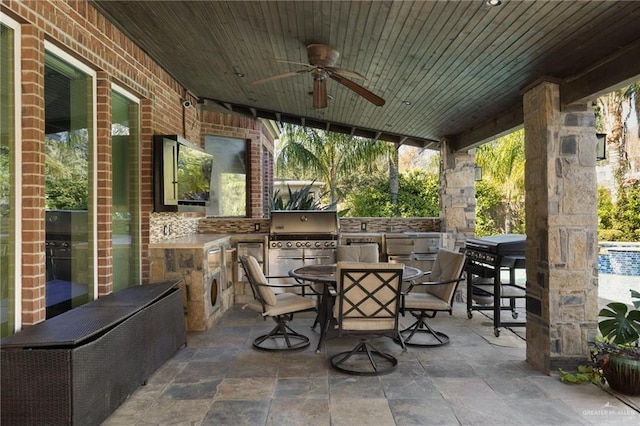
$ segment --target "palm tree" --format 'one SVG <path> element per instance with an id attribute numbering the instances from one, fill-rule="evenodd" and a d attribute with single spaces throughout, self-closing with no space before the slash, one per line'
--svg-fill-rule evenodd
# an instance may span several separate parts
<path id="1" fill-rule="evenodd" d="M 524 169 L 525 163 L 524 140 L 524 131 L 520 130 L 501 138 L 494 142 L 480 146 L 476 152 L 476 162 L 483 170 L 483 180 L 488 180 L 497 190 L 502 195 L 502 199 L 505 210 L 505 233 L 511 233 L 514 221 L 523 203 L 524 195 Z"/>
<path id="2" fill-rule="evenodd" d="M 609 155 L 609 163 L 614 173 L 617 185 L 620 185 L 626 174 L 629 168 L 629 162 L 626 156 L 627 150 L 625 133 L 626 125 L 634 105 L 636 113 L 636 119 L 640 119 L 640 97 L 637 95 L 640 90 L 640 83 L 636 83 L 605 95 L 597 99 L 597 108 L 596 112 L 597 120 L 597 129 L 607 134 L 606 140 L 607 152 Z M 612 188 L 612 196 L 615 201 L 617 194 L 618 189 L 615 184 Z"/>
<path id="3" fill-rule="evenodd" d="M 285 124 L 283 130 L 276 158 L 276 173 L 279 177 L 284 176 L 300 179 L 312 179 L 325 182 L 328 186 L 328 191 L 331 203 L 335 203 L 341 200 L 348 185 L 349 177 L 356 173 L 363 173 L 371 170 L 377 166 L 377 160 L 385 156 L 388 149 L 387 144 L 373 142 L 367 139 L 331 132 Z"/>

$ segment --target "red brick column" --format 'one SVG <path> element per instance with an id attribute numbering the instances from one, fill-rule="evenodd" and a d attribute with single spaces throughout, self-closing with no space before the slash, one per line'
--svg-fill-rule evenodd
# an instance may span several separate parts
<path id="1" fill-rule="evenodd" d="M 97 115 L 96 120 L 97 132 L 97 163 L 96 167 L 97 191 L 97 250 L 98 256 L 97 263 L 98 297 L 106 295 L 113 291 L 112 205 L 112 159 L 111 120 L 112 99 L 111 82 L 106 72 L 98 72 L 96 77 L 97 97 Z"/>
<path id="2" fill-rule="evenodd" d="M 45 260 L 45 150 L 44 131 L 45 127 L 44 68 L 45 51 L 42 32 L 32 25 L 23 25 L 21 29 L 22 53 L 21 51 L 22 83 L 21 92 L 22 110 L 22 240 L 22 325 L 27 326 L 43 321 L 46 316 L 45 285 L 46 275 Z"/>

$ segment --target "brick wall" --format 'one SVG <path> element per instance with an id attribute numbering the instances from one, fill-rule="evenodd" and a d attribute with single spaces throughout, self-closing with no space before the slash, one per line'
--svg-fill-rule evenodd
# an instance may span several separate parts
<path id="1" fill-rule="evenodd" d="M 262 217 L 264 213 L 264 187 L 260 185 L 263 169 L 261 152 L 265 149 L 273 152 L 273 139 L 258 120 L 234 114 L 207 112 L 200 117 L 198 107 L 183 108 L 182 102 L 189 99 L 195 106 L 198 100 L 192 95 L 86 1 L 51 1 L 2 2 L 4 13 L 21 23 L 22 111 L 22 219 L 23 258 L 22 275 L 22 323 L 28 325 L 42 321 L 45 317 L 45 234 L 44 75 L 45 39 L 79 60 L 97 72 L 97 151 L 97 194 L 92 194 L 98 201 L 96 214 L 98 241 L 97 277 L 100 295 L 112 292 L 113 276 L 111 234 L 111 83 L 117 84 L 140 98 L 141 146 L 141 219 L 142 281 L 149 282 L 148 252 L 150 219 L 153 209 L 152 172 L 152 140 L 154 134 L 177 134 L 195 143 L 202 143 L 205 134 L 210 134 L 242 138 L 250 141 L 252 162 L 250 166 L 251 194 L 251 217 Z"/>

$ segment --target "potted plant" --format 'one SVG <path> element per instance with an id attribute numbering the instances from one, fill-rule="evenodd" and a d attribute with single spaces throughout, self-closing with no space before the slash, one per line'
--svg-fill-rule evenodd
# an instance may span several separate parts
<path id="1" fill-rule="evenodd" d="M 640 293 L 630 289 L 634 308 L 629 310 L 626 304 L 618 302 L 611 302 L 599 312 L 599 316 L 605 318 L 599 321 L 598 327 L 605 341 L 595 343 L 595 363 L 601 370 L 604 377 L 612 389 L 628 395 L 640 395 L 640 349 L 639 345 L 640 333 Z"/>
<path id="2" fill-rule="evenodd" d="M 603 318 L 598 325 L 602 337 L 598 337 L 595 342 L 591 342 L 591 363 L 578 366 L 577 372 L 566 372 L 560 368 L 560 380 L 566 383 L 577 383 L 590 382 L 603 384 L 607 382 L 612 389 L 628 395 L 640 395 L 640 349 L 639 345 L 640 329 L 640 293 L 630 289 L 634 309 L 629 310 L 626 304 L 618 302 L 609 303 L 606 307 L 600 310 L 599 316 Z"/>

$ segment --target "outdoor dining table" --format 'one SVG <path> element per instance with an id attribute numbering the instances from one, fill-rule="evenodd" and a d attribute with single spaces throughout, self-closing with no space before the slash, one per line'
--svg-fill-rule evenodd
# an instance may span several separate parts
<path id="1" fill-rule="evenodd" d="M 289 271 L 289 275 L 299 282 L 308 282 L 324 284 L 318 311 L 318 322 L 321 326 L 320 337 L 316 351 L 319 352 L 329 329 L 333 316 L 332 312 L 335 297 L 331 297 L 330 287 L 335 288 L 336 282 L 336 264 L 325 264 L 323 265 L 307 265 L 295 268 Z M 423 276 L 424 272 L 417 268 L 405 265 L 403 270 L 402 281 L 413 281 Z"/>

